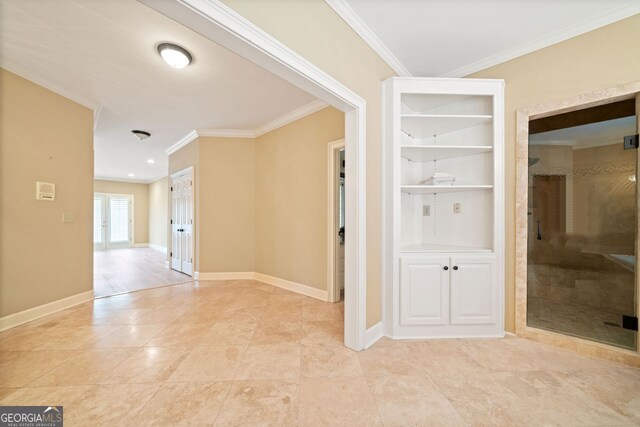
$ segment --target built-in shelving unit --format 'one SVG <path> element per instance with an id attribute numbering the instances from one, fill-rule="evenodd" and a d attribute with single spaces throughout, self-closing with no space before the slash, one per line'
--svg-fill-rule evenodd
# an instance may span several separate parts
<path id="1" fill-rule="evenodd" d="M 500 336 L 503 332 L 503 278 L 504 258 L 503 108 L 503 82 L 498 80 L 393 78 L 384 83 L 384 205 L 385 217 L 384 246 L 386 319 L 394 319 L 386 326 L 388 335 L 400 338 L 478 336 Z"/>

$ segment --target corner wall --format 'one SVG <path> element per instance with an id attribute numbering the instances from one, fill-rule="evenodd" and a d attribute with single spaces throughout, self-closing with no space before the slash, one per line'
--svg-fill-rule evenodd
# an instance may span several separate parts
<path id="1" fill-rule="evenodd" d="M 57 94 L 5 70 L 0 68 L 0 318 L 93 290 L 93 238 L 92 234 L 93 212 L 93 111 Z M 55 201 L 37 201 L 35 196 L 37 180 L 56 184 Z M 73 223 L 62 223 L 62 212 L 74 213 L 75 219 Z"/>
<path id="2" fill-rule="evenodd" d="M 149 238 L 148 242 L 150 246 L 157 248 L 167 248 L 167 238 L 166 227 L 168 223 L 168 214 L 167 210 L 168 202 L 168 190 L 169 186 L 167 176 L 149 184 Z"/>

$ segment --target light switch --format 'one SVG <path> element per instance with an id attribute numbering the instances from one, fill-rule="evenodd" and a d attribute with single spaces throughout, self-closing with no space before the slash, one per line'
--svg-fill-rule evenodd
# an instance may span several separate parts
<path id="1" fill-rule="evenodd" d="M 75 222 L 75 216 L 73 212 L 63 212 L 62 215 L 62 222 L 65 223 L 71 223 Z"/>

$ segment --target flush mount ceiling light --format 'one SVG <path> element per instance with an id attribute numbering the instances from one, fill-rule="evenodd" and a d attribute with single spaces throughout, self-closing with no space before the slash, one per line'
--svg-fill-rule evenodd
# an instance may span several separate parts
<path id="1" fill-rule="evenodd" d="M 134 136 L 140 140 L 143 140 L 148 138 L 152 135 L 149 132 L 141 130 L 133 130 L 131 131 L 134 135 Z"/>
<path id="2" fill-rule="evenodd" d="M 181 69 L 189 65 L 192 61 L 192 55 L 185 49 L 177 45 L 170 43 L 162 43 L 157 46 L 157 50 L 160 55 L 166 63 L 175 68 Z"/>
<path id="3" fill-rule="evenodd" d="M 152 159 L 148 159 L 147 162 L 147 163 L 152 164 L 156 163 L 154 162 L 156 161 Z"/>
<path id="4" fill-rule="evenodd" d="M 133 173 L 129 173 L 128 175 L 129 177 L 133 177 L 136 175 Z"/>

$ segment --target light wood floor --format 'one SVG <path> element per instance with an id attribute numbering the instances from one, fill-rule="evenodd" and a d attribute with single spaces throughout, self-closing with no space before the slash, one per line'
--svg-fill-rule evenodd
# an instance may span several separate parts
<path id="1" fill-rule="evenodd" d="M 254 281 L 218 281 L 189 283 L 99 299 L 7 331 L 0 333 L 0 405 L 64 405 L 65 425 L 117 426 L 126 425 L 262 425 L 339 426 L 412 425 L 417 426 L 512 425 L 640 425 L 640 370 L 592 358 L 518 338 L 463 340 L 411 341 L 382 340 L 359 354 L 343 347 L 343 305 L 321 302 Z"/>
<path id="2" fill-rule="evenodd" d="M 181 283 L 192 279 L 190 276 L 177 272 L 166 267 L 166 254 L 152 248 L 125 248 L 94 252 L 94 296 L 99 297 L 151 288 L 171 284 Z"/>

